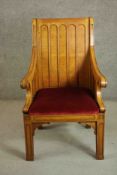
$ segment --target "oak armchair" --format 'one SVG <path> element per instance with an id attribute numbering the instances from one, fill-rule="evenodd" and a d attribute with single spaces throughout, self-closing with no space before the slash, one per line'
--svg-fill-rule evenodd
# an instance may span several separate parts
<path id="1" fill-rule="evenodd" d="M 101 88 L 106 87 L 107 85 L 107 81 L 105 77 L 101 74 L 97 65 L 95 56 L 94 47 L 94 37 L 93 33 L 94 27 L 94 22 L 93 18 L 78 18 L 76 19 L 33 19 L 32 24 L 32 58 L 30 66 L 28 72 L 21 82 L 21 87 L 27 90 L 25 104 L 23 110 L 24 126 L 25 132 L 26 154 L 26 160 L 34 160 L 34 149 L 33 138 L 35 129 L 45 123 L 52 122 L 75 122 L 84 123 L 94 128 L 96 137 L 96 159 L 104 159 L 104 129 L 105 107 L 102 98 L 101 92 Z"/>

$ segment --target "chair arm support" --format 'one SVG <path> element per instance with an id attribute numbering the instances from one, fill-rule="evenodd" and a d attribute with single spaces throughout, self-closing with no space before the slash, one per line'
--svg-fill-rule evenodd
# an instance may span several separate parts
<path id="1" fill-rule="evenodd" d="M 103 102 L 101 88 L 100 86 L 97 82 L 95 85 L 95 97 L 99 107 L 100 111 L 101 113 L 102 111 L 102 113 L 106 111 L 105 106 Z"/>
<path id="2" fill-rule="evenodd" d="M 102 97 L 101 88 L 103 88 L 107 86 L 107 81 L 103 74 L 101 73 L 99 69 L 97 64 L 96 59 L 94 48 L 93 46 L 91 47 L 90 48 L 90 55 L 91 69 L 94 79 L 95 89 L 93 93 L 95 94 L 95 98 L 99 106 L 100 110 L 100 112 L 105 112 L 105 108 Z"/>
<path id="3" fill-rule="evenodd" d="M 95 53 L 93 45 L 91 48 L 90 46 L 90 57 L 91 67 L 94 77 L 95 80 L 98 81 L 98 82 L 101 88 L 102 86 L 103 88 L 107 86 L 107 81 L 103 74 L 101 73 L 98 67 L 96 60 Z"/>
<path id="4" fill-rule="evenodd" d="M 25 76 L 21 81 L 20 86 L 22 87 L 20 88 L 26 89 L 26 93 L 25 104 L 23 108 L 23 113 L 27 113 L 32 102 L 33 97 L 32 88 L 32 80 L 31 82 L 29 78 L 28 80 L 28 76 Z"/>
<path id="5" fill-rule="evenodd" d="M 28 113 L 28 111 L 33 99 L 33 97 L 30 91 L 27 91 L 26 96 L 25 104 L 23 108 L 23 112 L 24 114 Z"/>
<path id="6" fill-rule="evenodd" d="M 28 72 L 21 81 L 20 83 L 20 87 L 24 89 L 28 89 L 29 88 L 29 84 L 31 83 L 34 78 L 35 69 L 36 67 L 36 63 L 37 51 L 35 47 L 33 47 L 32 50 L 32 55 L 31 62 Z"/>
<path id="7" fill-rule="evenodd" d="M 26 92 L 26 97 L 25 104 L 23 109 L 23 113 L 27 113 L 29 108 L 31 104 L 36 90 L 35 85 L 35 78 L 36 64 L 37 52 L 35 47 L 33 47 L 32 50 L 32 59 L 29 69 L 28 73 L 27 73 L 21 81 L 20 83 L 20 87 L 24 89 L 26 89 L 27 93 Z"/>

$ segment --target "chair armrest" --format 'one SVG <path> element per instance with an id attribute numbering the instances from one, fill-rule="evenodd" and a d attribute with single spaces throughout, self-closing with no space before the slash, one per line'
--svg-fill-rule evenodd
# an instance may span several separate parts
<path id="1" fill-rule="evenodd" d="M 23 89 L 28 89 L 29 87 L 29 77 L 28 79 L 29 73 L 27 73 L 23 78 L 20 83 L 20 87 Z"/>
<path id="2" fill-rule="evenodd" d="M 99 106 L 100 110 L 100 112 L 105 112 L 105 108 L 102 97 L 101 88 L 106 87 L 107 85 L 107 81 L 103 74 L 101 73 L 99 69 L 97 64 L 96 59 L 94 48 L 93 46 L 91 47 L 90 48 L 90 57 L 91 69 L 94 79 L 94 85 L 95 89 L 94 87 L 93 92 L 95 96 L 95 98 Z"/>
<path id="3" fill-rule="evenodd" d="M 30 78 L 29 73 L 27 73 L 25 77 L 21 80 L 20 85 L 21 88 L 24 89 L 29 89 L 30 81 L 29 76 Z"/>
<path id="4" fill-rule="evenodd" d="M 26 95 L 25 104 L 23 108 L 23 113 L 27 113 L 30 106 L 32 102 L 33 96 L 31 88 L 32 90 L 32 82 L 30 78 L 30 74 L 32 74 L 28 72 L 24 78 L 22 79 L 20 84 L 21 88 L 26 89 L 27 93 L 26 91 Z"/>
<path id="5" fill-rule="evenodd" d="M 30 83 L 31 85 L 34 75 L 34 70 L 29 70 L 28 72 L 21 81 L 20 83 L 20 87 L 23 89 L 24 89 L 28 90 L 30 87 Z"/>
<path id="6" fill-rule="evenodd" d="M 26 89 L 27 93 L 26 92 L 26 97 L 25 104 L 23 109 L 23 113 L 27 113 L 31 104 L 36 90 L 35 85 L 35 76 L 36 64 L 36 60 L 37 56 L 36 49 L 34 46 L 32 49 L 32 57 L 31 61 L 32 59 L 28 72 L 21 81 L 20 83 L 20 87 L 24 89 Z"/>
<path id="7" fill-rule="evenodd" d="M 27 73 L 21 81 L 20 83 L 20 87 L 23 89 L 28 89 L 29 87 L 29 85 L 33 79 L 36 65 L 35 54 L 36 56 L 35 52 L 36 54 L 36 48 L 34 47 L 32 48 L 32 52 L 31 63 L 29 69 Z"/>
<path id="8" fill-rule="evenodd" d="M 106 87 L 107 85 L 107 81 L 103 74 L 101 73 L 98 67 L 96 60 L 95 53 L 93 45 L 91 48 L 90 46 L 90 57 L 91 67 L 94 77 L 95 80 L 98 81 L 99 85 L 102 87 Z"/>

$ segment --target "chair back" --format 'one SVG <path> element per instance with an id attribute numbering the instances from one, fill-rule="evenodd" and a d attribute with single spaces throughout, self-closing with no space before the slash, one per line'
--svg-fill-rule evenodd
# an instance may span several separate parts
<path id="1" fill-rule="evenodd" d="M 33 33 L 32 45 L 37 49 L 37 56 L 36 65 L 38 77 L 39 84 L 39 88 L 45 88 L 71 86 L 90 87 L 91 83 L 90 72 L 89 46 L 93 43 L 93 35 L 91 32 L 92 18 L 77 18 L 73 19 L 67 18 L 69 19 L 33 19 L 32 25 Z"/>

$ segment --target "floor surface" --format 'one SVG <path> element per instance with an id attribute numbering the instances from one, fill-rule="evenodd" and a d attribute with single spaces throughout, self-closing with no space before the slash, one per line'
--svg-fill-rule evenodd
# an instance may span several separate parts
<path id="1" fill-rule="evenodd" d="M 95 160 L 95 137 L 93 129 L 87 129 L 80 125 L 76 123 L 58 123 L 46 125 L 44 130 L 36 130 L 35 137 L 35 161 L 29 162 L 25 160 L 25 147 L 24 142 L 23 123 L 21 109 L 22 111 L 23 101 L 19 101 L 13 100 L 12 101 L 8 100 L 9 101 L 0 101 L 0 175 L 38 175 L 99 175 L 117 175 L 117 102 L 113 101 L 106 101 L 107 112 L 106 114 L 105 147 L 105 160 Z"/>

